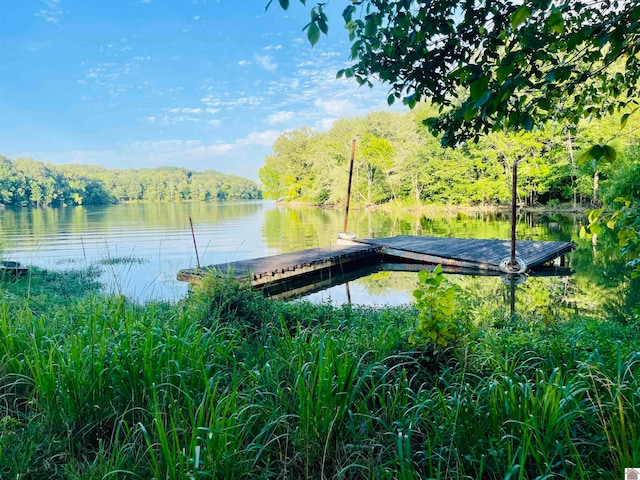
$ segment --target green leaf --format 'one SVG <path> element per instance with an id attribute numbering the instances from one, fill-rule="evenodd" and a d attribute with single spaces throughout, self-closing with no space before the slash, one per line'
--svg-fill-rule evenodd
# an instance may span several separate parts
<path id="1" fill-rule="evenodd" d="M 580 238 L 586 238 L 588 235 L 585 226 L 581 226 L 579 234 Z"/>
<path id="2" fill-rule="evenodd" d="M 517 29 L 521 24 L 525 22 L 531 13 L 529 9 L 526 5 L 522 5 L 516 10 L 512 16 L 511 21 L 511 25 L 513 29 Z"/>
<path id="3" fill-rule="evenodd" d="M 352 21 L 353 13 L 355 13 L 356 9 L 355 5 L 350 5 L 345 8 L 342 14 L 344 21 L 345 25 L 351 22 Z"/>
<path id="4" fill-rule="evenodd" d="M 409 106 L 410 109 L 413 109 L 417 103 L 417 100 L 415 94 L 410 94 L 412 95 L 409 95 L 403 99 L 403 103 L 408 106 Z"/>
<path id="5" fill-rule="evenodd" d="M 534 125 L 534 121 L 532 117 L 528 114 L 525 113 L 525 114 L 521 116 L 520 121 L 521 126 L 527 131 L 531 131 L 532 130 Z"/>
<path id="6" fill-rule="evenodd" d="M 583 165 L 588 162 L 592 158 L 590 149 L 585 149 L 579 154 L 577 158 L 577 162 L 579 166 Z"/>
<path id="7" fill-rule="evenodd" d="M 470 86 L 470 94 L 472 99 L 477 102 L 481 99 L 487 90 L 488 86 L 489 80 L 486 76 L 481 76 L 481 77 L 472 82 Z"/>
<path id="8" fill-rule="evenodd" d="M 602 228 L 599 223 L 595 223 L 591 225 L 590 225 L 589 229 L 592 234 L 599 235 L 602 233 Z"/>
<path id="9" fill-rule="evenodd" d="M 326 16 L 323 14 L 317 21 L 318 26 L 322 33 L 326 35 L 328 32 L 328 24 L 326 20 Z"/>
<path id="10" fill-rule="evenodd" d="M 507 64 L 505 65 L 500 65 L 497 70 L 496 77 L 499 82 L 503 82 L 513 71 L 516 65 L 512 64 Z"/>
<path id="11" fill-rule="evenodd" d="M 358 40 L 353 43 L 351 47 L 350 58 L 355 60 L 355 59 L 359 58 L 359 50 L 363 42 L 362 40 Z"/>
<path id="12" fill-rule="evenodd" d="M 601 145 L 597 144 L 591 147 L 589 151 L 590 155 L 594 160 L 598 160 L 599 159 L 603 156 L 604 152 L 603 148 Z"/>
<path id="13" fill-rule="evenodd" d="M 612 147 L 608 145 L 603 145 L 602 148 L 604 157 L 607 162 L 613 162 L 617 159 L 617 154 L 616 150 Z"/>
<path id="14" fill-rule="evenodd" d="M 565 30 L 564 20 L 561 11 L 553 11 L 546 21 L 546 26 L 550 31 L 555 32 L 559 34 L 563 34 Z"/>
<path id="15" fill-rule="evenodd" d="M 377 17 L 372 15 L 366 18 L 365 29 L 365 36 L 370 37 L 374 37 L 377 33 L 378 26 Z"/>
<path id="16" fill-rule="evenodd" d="M 491 99 L 492 95 L 492 91 L 490 90 L 486 90 L 481 98 L 475 103 L 474 107 L 477 109 L 482 107 Z"/>
<path id="17" fill-rule="evenodd" d="M 321 32 L 319 27 L 318 26 L 315 22 L 309 24 L 307 32 L 307 36 L 309 41 L 312 46 L 316 44 L 319 41 Z"/>
<path id="18" fill-rule="evenodd" d="M 289 0 L 279 0 L 280 5 L 282 9 L 286 10 L 288 9 L 290 4 Z"/>
<path id="19" fill-rule="evenodd" d="M 624 203 L 627 208 L 629 208 L 632 202 L 626 198 L 624 197 L 616 197 L 614 200 L 615 203 Z"/>
<path id="20" fill-rule="evenodd" d="M 585 213 L 588 217 L 590 225 L 591 224 L 593 224 L 597 222 L 599 218 L 603 211 L 603 207 L 598 209 L 589 210 L 585 211 Z"/>
<path id="21" fill-rule="evenodd" d="M 625 113 L 621 118 L 621 123 L 620 121 L 621 129 L 625 127 L 627 123 L 628 119 L 631 114 L 629 113 Z"/>

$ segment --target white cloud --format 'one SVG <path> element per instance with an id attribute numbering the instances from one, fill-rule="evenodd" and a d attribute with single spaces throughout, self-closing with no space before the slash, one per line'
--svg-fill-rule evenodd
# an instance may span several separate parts
<path id="1" fill-rule="evenodd" d="M 262 68 L 268 72 L 273 73 L 277 70 L 278 64 L 274 61 L 272 56 L 268 55 L 261 56 L 255 53 L 254 58 L 257 64 L 261 66 Z"/>
<path id="2" fill-rule="evenodd" d="M 295 115 L 293 111 L 279 111 L 274 114 L 270 115 L 267 119 L 267 123 L 272 125 L 284 122 L 293 118 Z"/>
<path id="3" fill-rule="evenodd" d="M 219 99 L 215 97 L 212 95 L 208 95 L 200 99 L 202 103 L 210 107 L 219 107 L 223 105 L 223 102 Z"/>
<path id="4" fill-rule="evenodd" d="M 41 18 L 46 22 L 51 23 L 58 23 L 63 17 L 64 13 L 61 7 L 61 0 L 40 0 L 40 3 L 44 5 L 44 8 L 41 8 L 35 15 Z"/>
<path id="5" fill-rule="evenodd" d="M 251 145 L 267 147 L 271 147 L 277 138 L 281 135 L 282 131 L 270 130 L 259 132 L 254 131 L 250 133 L 245 137 L 241 139 L 237 142 L 237 145 Z"/>
<path id="6" fill-rule="evenodd" d="M 336 120 L 336 118 L 323 118 L 317 122 L 315 128 L 320 131 L 327 131 L 331 129 Z"/>
<path id="7" fill-rule="evenodd" d="M 238 61 L 238 65 L 243 66 L 244 66 L 252 64 L 252 62 L 245 60 L 240 60 L 242 61 Z"/>
<path id="8" fill-rule="evenodd" d="M 201 19 L 201 15 L 197 15 L 192 18 L 194 19 L 192 20 L 197 21 Z"/>
<path id="9" fill-rule="evenodd" d="M 320 112 L 331 115 L 336 117 L 349 116 L 355 109 L 354 105 L 350 101 L 343 99 L 317 99 L 314 103 L 315 106 Z"/>
<path id="10" fill-rule="evenodd" d="M 240 106 L 258 107 L 264 103 L 264 97 L 252 96 L 245 96 L 244 90 L 236 93 L 236 98 L 232 100 L 224 100 L 213 95 L 207 95 L 199 100 L 204 104 L 204 105 L 218 111 L 223 108 L 234 108 Z"/>
<path id="11" fill-rule="evenodd" d="M 167 111 L 171 113 L 196 114 L 200 114 L 203 110 L 201 108 L 197 107 L 198 108 L 192 108 L 182 107 L 180 108 L 172 108 L 164 109 Z"/>
<path id="12" fill-rule="evenodd" d="M 233 174 L 257 180 L 257 172 L 262 163 L 264 156 L 270 153 L 271 146 L 281 132 L 273 130 L 254 131 L 243 137 L 231 142 L 205 142 L 198 140 L 175 140 L 143 141 L 133 142 L 123 147 L 121 156 L 126 166 L 121 168 L 137 168 L 172 165 L 200 170 L 213 169 L 226 173 Z M 105 152 L 110 158 L 114 156 L 113 152 Z M 97 159 L 100 155 L 96 153 L 92 158 Z"/>

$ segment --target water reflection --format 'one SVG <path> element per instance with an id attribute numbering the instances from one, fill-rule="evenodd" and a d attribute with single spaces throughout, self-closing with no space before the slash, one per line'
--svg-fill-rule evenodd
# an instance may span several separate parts
<path id="1" fill-rule="evenodd" d="M 384 261 L 378 264 L 365 266 L 345 273 L 336 268 L 317 272 L 304 278 L 291 282 L 276 284 L 263 289 L 264 295 L 279 299 L 310 299 L 317 302 L 344 303 L 361 303 L 359 298 L 352 300 L 351 290 L 352 286 L 358 287 L 362 285 L 369 296 L 378 299 L 385 299 L 378 304 L 407 304 L 413 301 L 412 293 L 416 286 L 416 272 L 427 270 L 433 271 L 436 266 L 419 263 L 397 263 Z M 448 280 L 459 284 L 468 291 L 480 293 L 494 285 L 500 289 L 498 278 L 507 290 L 507 296 L 499 295 L 501 305 L 508 305 L 511 313 L 516 313 L 516 290 L 526 282 L 537 281 L 546 286 L 550 286 L 557 282 L 566 284 L 568 278 L 574 273 L 570 268 L 552 265 L 543 267 L 527 274 L 505 274 L 495 271 L 489 271 L 479 274 L 477 269 L 471 269 L 449 266 L 442 267 L 444 273 L 448 275 Z M 538 294 L 538 299 L 532 305 L 539 307 L 545 303 Z M 495 289 L 489 297 L 497 298 Z M 476 282 L 470 287 L 471 280 Z M 402 291 L 402 284 L 407 287 Z"/>
<path id="2" fill-rule="evenodd" d="M 201 264 L 208 265 L 336 244 L 336 235 L 343 227 L 343 211 L 311 208 L 276 207 L 272 202 L 248 202 L 147 204 L 35 209 L 0 209 L 0 258 L 48 268 L 63 269 L 98 264 L 104 271 L 103 278 L 112 290 L 143 301 L 151 299 L 178 299 L 186 294 L 187 285 L 175 279 L 178 270 L 195 266 L 196 260 L 189 222 L 192 218 Z M 616 258 L 615 239 L 602 235 L 594 245 L 590 239 L 580 239 L 577 232 L 584 221 L 583 216 L 539 214 L 524 212 L 518 218 L 518 238 L 529 240 L 573 241 L 578 247 L 568 257 L 568 266 L 576 273 L 568 278 L 532 277 L 514 289 L 515 308 L 534 310 L 544 317 L 549 307 L 602 316 L 606 313 L 625 317 L 640 300 L 638 280 L 629 279 L 624 261 Z M 365 238 L 401 235 L 421 235 L 468 238 L 508 239 L 510 235 L 509 217 L 498 212 L 397 211 L 392 213 L 351 209 L 349 227 L 357 236 Z M 307 296 L 314 301 L 322 301 L 393 305 L 411 303 L 417 282 L 416 273 L 385 267 Z M 510 306 L 510 287 L 504 285 L 498 276 L 493 278 L 452 275 L 450 279 L 488 302 Z M 141 258 L 139 263 L 126 263 L 126 257 Z"/>

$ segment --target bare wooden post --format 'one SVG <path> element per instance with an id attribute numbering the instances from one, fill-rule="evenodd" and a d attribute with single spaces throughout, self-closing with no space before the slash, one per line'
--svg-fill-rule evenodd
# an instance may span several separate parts
<path id="1" fill-rule="evenodd" d="M 349 284 L 349 282 L 347 282 L 345 283 L 346 287 L 347 303 L 350 305 L 352 304 L 351 297 L 350 289 Z"/>
<path id="2" fill-rule="evenodd" d="M 197 267 L 200 268 L 201 267 L 200 262 L 195 236 L 193 225 L 191 217 L 189 217 L 189 219 L 191 230 L 194 246 L 196 257 L 197 263 Z"/>
<path id="3" fill-rule="evenodd" d="M 356 142 L 353 138 L 352 143 L 349 172 L 347 194 L 346 205 L 343 232 L 347 233 L 348 223 L 348 219 L 350 203 L 353 170 L 355 153 Z"/>
<path id="4" fill-rule="evenodd" d="M 511 216 L 511 266 L 514 266 L 516 263 L 516 213 L 517 191 L 517 166 L 518 162 L 514 160 L 512 171 L 512 193 Z"/>
<path id="5" fill-rule="evenodd" d="M 515 298 L 516 288 L 516 279 L 517 278 L 513 277 L 510 280 L 510 312 L 512 316 L 515 314 L 516 310 Z"/>

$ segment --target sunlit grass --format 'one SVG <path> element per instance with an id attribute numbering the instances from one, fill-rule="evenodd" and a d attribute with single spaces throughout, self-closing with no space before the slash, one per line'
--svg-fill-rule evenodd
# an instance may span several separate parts
<path id="1" fill-rule="evenodd" d="M 637 346 L 623 339 L 637 338 L 638 327 L 578 318 L 555 319 L 553 324 L 497 314 L 487 318 L 486 309 L 466 307 L 476 326 L 456 346 L 439 353 L 407 346 L 417 315 L 413 308 L 380 309 L 274 302 L 229 281 L 211 281 L 183 302 L 136 304 L 121 296 L 102 295 L 91 271 L 53 273 L 34 269 L 28 277 L 2 287 L 0 322 L 0 478 L 226 478 L 381 478 L 415 479 L 420 478 L 620 478 L 624 468 L 640 465 L 640 393 Z"/>

